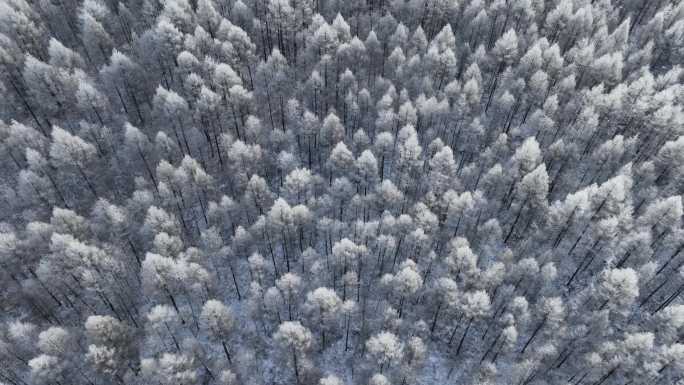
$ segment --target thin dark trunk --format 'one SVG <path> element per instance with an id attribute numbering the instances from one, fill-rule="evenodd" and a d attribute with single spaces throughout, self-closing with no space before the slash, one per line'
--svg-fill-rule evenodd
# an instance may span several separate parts
<path id="1" fill-rule="evenodd" d="M 81 176 L 82 176 L 86 183 L 89 189 L 95 198 L 99 197 L 94 187 L 91 183 L 89 179 L 80 165 L 76 165 L 77 168 Z"/>
<path id="2" fill-rule="evenodd" d="M 540 331 L 547 321 L 547 316 L 544 316 L 543 320 L 539 323 L 530 337 L 525 344 L 520 353 L 522 355 L 531 343 L 538 333 Z"/>
<path id="3" fill-rule="evenodd" d="M 431 326 L 430 331 L 432 336 L 436 327 L 438 316 L 442 306 L 442 302 L 440 301 L 435 312 Z"/>
<path id="4" fill-rule="evenodd" d="M 238 298 L 239 301 L 241 301 L 241 295 L 237 281 L 234 271 L 234 270 L 231 263 L 228 263 L 231 274 L 234 284 L 235 288 Z"/>
<path id="5" fill-rule="evenodd" d="M 231 363 L 232 365 L 232 361 L 231 356 L 227 347 L 224 340 L 223 342 L 222 340 L 222 346 L 224 353 L 225 354 L 227 359 L 230 365 Z"/>
<path id="6" fill-rule="evenodd" d="M 297 351 L 296 353 L 293 347 L 292 350 L 292 360 L 294 365 L 295 373 L 295 378 L 297 381 L 297 385 L 299 385 L 299 368 L 297 364 Z"/>
<path id="7" fill-rule="evenodd" d="M 463 344 L 466 338 L 473 321 L 473 318 L 470 318 L 468 322 L 467 326 L 459 342 L 456 352 L 456 356 L 458 356 L 462 347 Z"/>

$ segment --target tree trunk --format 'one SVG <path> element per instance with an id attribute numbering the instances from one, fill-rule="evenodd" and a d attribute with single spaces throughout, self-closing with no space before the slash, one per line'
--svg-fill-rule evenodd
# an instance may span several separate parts
<path id="1" fill-rule="evenodd" d="M 232 366 L 232 361 L 231 356 L 226 345 L 225 341 L 221 340 L 223 350 L 230 365 L 231 364 Z"/>
<path id="2" fill-rule="evenodd" d="M 541 321 L 535 329 L 530 337 L 525 344 L 520 353 L 522 355 L 531 343 L 538 333 L 540 331 L 547 321 L 547 316 L 544 316 L 543 320 Z"/>
<path id="3" fill-rule="evenodd" d="M 432 336 L 436 327 L 438 316 L 442 306 L 442 302 L 440 301 L 435 312 L 431 326 L 430 330 L 431 336 Z"/>
<path id="4" fill-rule="evenodd" d="M 470 318 L 468 322 L 467 326 L 459 342 L 456 352 L 456 356 L 458 356 L 462 347 L 463 344 L 466 338 L 473 321 L 473 318 Z"/>
<path id="5" fill-rule="evenodd" d="M 296 380 L 296 384 L 299 385 L 300 383 L 300 377 L 296 352 L 293 347 L 292 349 L 292 353 L 294 369 Z"/>

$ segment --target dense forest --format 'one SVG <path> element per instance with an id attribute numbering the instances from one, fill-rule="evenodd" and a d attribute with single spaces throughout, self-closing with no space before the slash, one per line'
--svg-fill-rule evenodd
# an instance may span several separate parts
<path id="1" fill-rule="evenodd" d="M 684 69 L 684 0 L 0 0 L 0 385 L 543 385 L 684 385 Z"/>

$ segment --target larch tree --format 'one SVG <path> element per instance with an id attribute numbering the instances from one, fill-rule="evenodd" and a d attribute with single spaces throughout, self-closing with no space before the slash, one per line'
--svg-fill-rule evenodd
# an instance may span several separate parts
<path id="1" fill-rule="evenodd" d="M 366 345 L 367 353 L 371 359 L 373 359 L 378 366 L 378 369 L 380 373 L 392 366 L 394 364 L 398 364 L 403 359 L 404 353 L 404 344 L 391 332 L 384 331 L 373 336 L 366 341 Z"/>
<path id="2" fill-rule="evenodd" d="M 341 308 L 342 304 L 341 300 L 333 290 L 324 287 L 320 287 L 307 294 L 306 301 L 303 306 L 305 310 L 311 317 L 312 324 L 317 326 L 320 330 L 321 341 L 320 343 L 321 349 L 325 349 L 326 345 L 326 331 L 330 333 L 335 333 L 337 328 L 335 324 L 338 322 L 337 314 Z"/>
<path id="3" fill-rule="evenodd" d="M 302 369 L 306 367 L 306 363 L 307 359 L 306 354 L 311 347 L 312 339 L 311 332 L 297 321 L 288 321 L 281 324 L 273 337 L 280 348 L 284 349 L 285 356 L 291 358 L 297 385 L 302 379 Z"/>
<path id="4" fill-rule="evenodd" d="M 73 135 L 59 127 L 55 126 L 52 131 L 52 142 L 50 146 L 50 157 L 56 168 L 64 169 L 77 169 L 79 176 L 83 179 L 93 196 L 97 197 L 98 194 L 91 180 L 86 173 L 87 166 L 95 159 L 96 153 L 95 146 L 77 136 Z"/>
<path id="5" fill-rule="evenodd" d="M 217 339 L 221 344 L 227 360 L 232 364 L 229 348 L 227 344 L 233 331 L 235 322 L 234 317 L 229 309 L 219 301 L 215 300 L 208 300 L 204 305 L 200 317 L 201 325 L 211 337 Z"/>
<path id="6" fill-rule="evenodd" d="M 682 335 L 684 290 L 684 143 L 683 76 L 684 4 L 670 1 L 412 0 L 196 0 L 46 1 L 0 0 L 0 261 L 0 383 L 10 385 L 272 384 L 373 385 L 435 383 L 532 385 L 565 382 L 576 385 L 678 384 L 684 377 Z"/>

